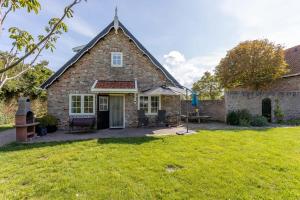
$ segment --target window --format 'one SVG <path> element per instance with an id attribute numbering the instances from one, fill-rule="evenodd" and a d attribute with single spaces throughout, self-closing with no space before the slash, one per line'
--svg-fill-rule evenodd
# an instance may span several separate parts
<path id="1" fill-rule="evenodd" d="M 114 67 L 122 67 L 123 65 L 123 56 L 121 52 L 112 52 L 111 55 L 111 66 Z"/>
<path id="2" fill-rule="evenodd" d="M 99 111 L 108 111 L 108 97 L 106 96 L 99 96 Z"/>
<path id="3" fill-rule="evenodd" d="M 77 94 L 75 95 L 70 95 L 70 103 L 69 114 L 72 115 L 87 115 L 94 114 L 94 95 L 89 95 Z"/>
<path id="4" fill-rule="evenodd" d="M 151 96 L 151 113 L 158 113 L 159 107 L 159 97 L 157 96 Z"/>
<path id="5" fill-rule="evenodd" d="M 158 96 L 139 96 L 139 108 L 140 110 L 144 110 L 146 114 L 157 114 L 159 109 L 160 109 L 160 97 Z"/>
<path id="6" fill-rule="evenodd" d="M 140 110 L 144 110 L 146 114 L 147 113 L 150 111 L 148 109 L 149 105 L 148 100 L 148 96 L 140 96 L 140 100 L 139 107 L 140 105 Z"/>

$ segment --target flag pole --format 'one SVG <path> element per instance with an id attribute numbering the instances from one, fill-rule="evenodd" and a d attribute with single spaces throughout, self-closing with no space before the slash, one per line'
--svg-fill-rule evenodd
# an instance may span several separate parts
<path id="1" fill-rule="evenodd" d="M 186 133 L 188 133 L 189 129 L 188 125 L 189 127 L 189 121 L 188 117 L 189 119 L 188 108 L 188 91 L 186 87 Z"/>

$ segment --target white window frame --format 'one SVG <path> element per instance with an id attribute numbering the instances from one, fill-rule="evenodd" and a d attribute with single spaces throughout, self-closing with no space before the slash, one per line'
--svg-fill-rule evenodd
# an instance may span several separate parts
<path id="1" fill-rule="evenodd" d="M 109 96 L 98 96 L 99 100 L 98 110 L 101 112 L 102 111 L 109 111 Z M 101 98 L 102 98 L 106 99 L 106 103 L 104 104 L 100 102 Z M 104 106 L 108 109 L 103 110 L 105 109 L 101 109 L 101 106 Z"/>
<path id="2" fill-rule="evenodd" d="M 111 52 L 111 66 L 114 67 L 123 67 L 123 53 L 121 52 Z M 120 55 L 121 57 L 120 62 L 121 60 L 121 64 L 120 65 L 116 64 L 113 63 L 113 59 L 114 55 Z"/>
<path id="3" fill-rule="evenodd" d="M 140 94 L 142 95 L 138 95 L 138 110 L 140 110 L 140 97 L 142 96 L 146 96 L 148 97 L 148 112 L 145 112 L 146 115 L 157 115 L 158 113 L 159 112 L 153 113 L 151 111 L 151 105 L 152 107 L 151 102 L 151 97 L 156 96 L 154 97 L 158 97 L 159 103 L 158 111 L 159 110 L 161 110 L 161 95 L 152 95 L 148 96 L 149 95 L 144 95 Z"/>
<path id="4" fill-rule="evenodd" d="M 84 115 L 95 115 L 95 104 L 96 106 L 95 101 L 96 101 L 95 96 L 94 94 L 69 94 L 69 114 L 70 116 L 75 115 L 81 115 L 79 116 Z M 80 96 L 81 98 L 81 113 L 72 113 L 72 97 L 74 96 Z M 84 113 L 84 97 L 86 96 L 92 96 L 93 98 L 93 113 Z"/>

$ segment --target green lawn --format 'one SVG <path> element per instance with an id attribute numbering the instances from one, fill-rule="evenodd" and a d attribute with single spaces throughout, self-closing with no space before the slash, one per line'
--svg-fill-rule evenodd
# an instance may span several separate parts
<path id="1" fill-rule="evenodd" d="M 277 128 L 264 130 L 208 131 L 202 131 L 197 135 L 122 139 L 107 139 L 71 142 L 38 144 L 28 145 L 14 144 L 0 149 L 0 199 L 154 199 L 300 199 L 300 128 Z"/>
<path id="2" fill-rule="evenodd" d="M 3 124 L 5 125 L 0 125 L 0 133 L 5 130 L 12 128 L 13 128 L 13 124 Z"/>

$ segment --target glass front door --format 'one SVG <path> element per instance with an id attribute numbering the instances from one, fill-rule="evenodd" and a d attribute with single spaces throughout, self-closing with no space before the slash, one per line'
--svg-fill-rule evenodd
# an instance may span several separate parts
<path id="1" fill-rule="evenodd" d="M 110 114 L 110 128 L 124 128 L 124 96 L 110 96 L 110 101 L 109 105 L 110 109 L 109 116 Z"/>

